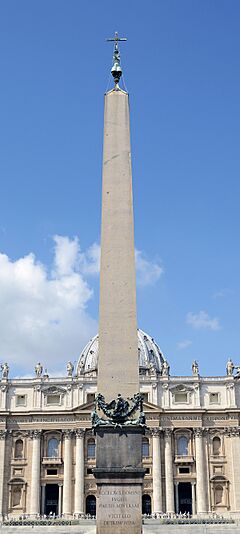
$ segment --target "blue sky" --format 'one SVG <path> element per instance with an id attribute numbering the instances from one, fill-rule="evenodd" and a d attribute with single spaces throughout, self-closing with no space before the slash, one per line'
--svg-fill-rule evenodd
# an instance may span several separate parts
<path id="1" fill-rule="evenodd" d="M 240 290 L 239 283 L 240 261 L 239 237 L 240 161 L 239 151 L 240 123 L 240 35 L 239 28 L 240 6 L 238 0 L 174 0 L 122 1 L 118 5 L 112 1 L 54 0 L 4 0 L 0 6 L 0 254 L 0 361 L 10 361 L 12 375 L 30 373 L 39 358 L 50 371 L 60 371 L 68 360 L 76 360 L 84 344 L 97 329 L 98 311 L 98 247 L 100 236 L 100 211 L 103 111 L 103 95 L 108 85 L 113 47 L 104 40 L 117 30 L 129 40 L 120 47 L 125 81 L 130 94 L 135 223 L 135 242 L 138 253 L 138 324 L 155 338 L 170 363 L 172 374 L 190 374 L 192 360 L 197 358 L 202 375 L 224 374 L 226 360 L 230 356 L 240 365 Z"/>

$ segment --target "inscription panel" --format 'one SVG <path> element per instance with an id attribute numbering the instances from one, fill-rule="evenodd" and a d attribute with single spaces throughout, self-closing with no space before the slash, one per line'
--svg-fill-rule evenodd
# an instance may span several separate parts
<path id="1" fill-rule="evenodd" d="M 115 532 L 118 534 L 140 534 L 142 531 L 142 512 L 141 507 L 142 493 L 140 485 L 129 485 L 125 484 L 109 485 L 98 486 L 97 505 L 97 534 L 109 534 Z"/>

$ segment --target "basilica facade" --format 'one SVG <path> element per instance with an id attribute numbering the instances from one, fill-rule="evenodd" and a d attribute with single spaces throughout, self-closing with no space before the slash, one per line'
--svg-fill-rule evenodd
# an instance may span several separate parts
<path id="1" fill-rule="evenodd" d="M 238 373 L 234 374 L 234 366 L 230 359 L 224 376 L 202 377 L 199 372 L 198 364 L 194 361 L 191 376 L 174 376 L 167 361 L 155 341 L 142 330 L 138 330 L 138 349 L 140 389 L 144 399 L 144 410 L 146 417 L 146 430 L 142 440 L 142 459 L 145 470 L 142 504 L 144 513 L 189 513 L 193 515 L 216 513 L 225 516 L 240 516 L 240 384 Z M 68 362 L 65 377 L 54 378 L 43 372 L 43 366 L 39 362 L 35 368 L 35 378 L 11 379 L 7 363 L 3 365 L 0 386 L 1 397 L 0 432 L 0 512 L 2 517 L 36 516 L 53 514 L 65 517 L 78 517 L 82 514 L 96 515 L 96 486 L 93 472 L 95 465 L 95 437 L 92 429 L 91 414 L 94 408 L 94 399 L 97 389 L 98 355 L 98 335 L 87 344 L 80 356 L 76 369 Z"/>

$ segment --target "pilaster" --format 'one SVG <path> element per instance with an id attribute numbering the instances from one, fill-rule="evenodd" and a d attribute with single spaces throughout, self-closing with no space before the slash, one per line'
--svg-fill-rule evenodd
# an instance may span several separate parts
<path id="1" fill-rule="evenodd" d="M 164 429 L 165 435 L 165 477 L 166 499 L 166 513 L 174 513 L 175 509 L 174 500 L 174 496 L 173 473 L 173 467 L 172 446 L 172 429 Z"/>
<path id="2" fill-rule="evenodd" d="M 207 490 L 206 486 L 207 482 L 206 471 L 206 461 L 204 452 L 203 433 L 204 432 L 203 428 L 198 428 L 194 430 L 195 438 L 195 445 L 196 467 L 196 479 L 197 509 L 197 513 L 199 514 L 208 512 L 207 500 L 206 493 L 207 495 Z"/>
<path id="3" fill-rule="evenodd" d="M 40 512 L 40 457 L 41 435 L 41 431 L 37 430 L 30 431 L 30 437 L 32 441 L 32 466 L 31 481 L 30 512 L 30 516 L 37 516 Z"/>
<path id="4" fill-rule="evenodd" d="M 74 511 L 75 515 L 84 513 L 84 441 L 85 431 L 82 429 L 78 429 L 76 432 L 76 455 L 75 478 L 75 500 Z"/>
<path id="5" fill-rule="evenodd" d="M 63 491 L 63 503 L 62 512 L 64 516 L 70 516 L 72 513 L 72 507 L 71 503 L 72 493 L 72 440 L 73 430 L 64 430 L 63 434 L 64 436 L 64 468 Z"/>
<path id="6" fill-rule="evenodd" d="M 161 457 L 161 430 L 162 429 L 158 428 L 151 429 L 152 437 L 152 455 L 153 461 L 152 465 L 153 487 L 153 512 L 163 512 L 162 487 L 162 480 Z"/>

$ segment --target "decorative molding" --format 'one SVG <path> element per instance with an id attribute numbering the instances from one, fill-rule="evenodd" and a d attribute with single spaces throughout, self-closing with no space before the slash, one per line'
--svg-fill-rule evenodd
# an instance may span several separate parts
<path id="1" fill-rule="evenodd" d="M 152 436 L 153 437 L 160 437 L 160 436 L 162 432 L 162 428 L 160 427 L 155 427 L 150 429 L 150 433 Z"/>
<path id="2" fill-rule="evenodd" d="M 59 386 L 42 386 L 41 389 L 44 395 L 48 395 L 48 394 L 52 395 L 57 394 L 65 395 L 66 393 L 66 388 Z"/>
<path id="3" fill-rule="evenodd" d="M 239 437 L 240 435 L 240 427 L 238 426 L 236 427 L 227 427 L 225 430 L 226 437 Z"/>
<path id="4" fill-rule="evenodd" d="M 29 435 L 30 439 L 40 439 L 42 434 L 42 430 L 38 430 L 34 429 L 36 430 L 30 430 Z"/>
<path id="5" fill-rule="evenodd" d="M 171 437 L 173 433 L 173 429 L 171 428 L 164 428 L 163 430 L 165 437 L 166 438 L 167 438 Z"/>
<path id="6" fill-rule="evenodd" d="M 62 432 L 65 440 L 71 439 L 72 437 L 75 433 L 74 429 L 64 429 Z"/>
<path id="7" fill-rule="evenodd" d="M 76 430 L 76 438 L 83 439 L 85 435 L 85 429 L 81 429 L 79 428 L 77 429 Z"/>
<path id="8" fill-rule="evenodd" d="M 169 386 L 171 393 L 177 393 L 179 392 L 184 393 L 188 393 L 193 391 L 195 387 L 184 384 L 179 384 L 177 385 Z"/>
<path id="9" fill-rule="evenodd" d="M 8 430 L 6 429 L 2 430 L 0 430 L 0 440 L 2 440 L 6 438 L 8 433 Z"/>
<path id="10" fill-rule="evenodd" d="M 194 436 L 195 434 L 195 438 L 198 437 L 202 437 L 204 433 L 205 429 L 201 427 L 197 428 L 194 428 L 193 431 Z"/>

